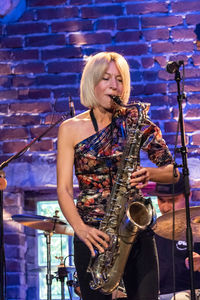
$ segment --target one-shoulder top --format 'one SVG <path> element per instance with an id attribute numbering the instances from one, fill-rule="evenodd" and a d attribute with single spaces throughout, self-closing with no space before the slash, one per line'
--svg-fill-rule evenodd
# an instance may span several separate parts
<path id="1" fill-rule="evenodd" d="M 78 180 L 80 192 L 77 199 L 77 208 L 81 217 L 86 224 L 92 225 L 98 227 L 101 220 L 105 212 L 106 206 L 122 155 L 126 140 L 127 131 L 132 122 L 136 124 L 138 116 L 137 111 L 134 107 L 131 109 L 123 109 L 116 111 L 112 119 L 112 122 L 106 127 L 75 145 L 75 152 L 74 156 L 75 168 L 75 174 Z M 145 126 L 142 127 L 142 138 L 141 149 L 147 153 L 150 160 L 158 166 L 163 166 L 172 163 L 173 159 L 171 154 L 162 136 L 161 131 L 149 118 L 145 118 Z"/>

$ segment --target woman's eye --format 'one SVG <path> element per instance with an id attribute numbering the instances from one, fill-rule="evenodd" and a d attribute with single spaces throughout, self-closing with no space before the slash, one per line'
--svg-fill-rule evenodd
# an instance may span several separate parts
<path id="1" fill-rule="evenodd" d="M 105 80 L 109 80 L 109 78 L 104 77 L 101 79 Z"/>

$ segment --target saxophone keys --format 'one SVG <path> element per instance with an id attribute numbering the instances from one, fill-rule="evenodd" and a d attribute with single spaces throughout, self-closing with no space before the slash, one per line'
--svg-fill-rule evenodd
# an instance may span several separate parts
<path id="1" fill-rule="evenodd" d="M 126 170 L 129 171 L 127 172 L 132 174 L 132 172 L 136 169 L 129 167 L 126 168 Z"/>

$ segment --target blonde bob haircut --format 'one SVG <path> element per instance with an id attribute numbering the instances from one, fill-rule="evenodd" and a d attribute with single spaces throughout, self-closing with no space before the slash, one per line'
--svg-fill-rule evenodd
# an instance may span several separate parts
<path id="1" fill-rule="evenodd" d="M 83 70 L 80 87 L 80 93 L 81 103 L 86 107 L 91 108 L 96 106 L 97 102 L 94 91 L 96 86 L 100 81 L 103 77 L 107 69 L 110 62 L 114 61 L 119 71 L 122 78 L 123 87 L 123 91 L 120 97 L 124 104 L 128 102 L 130 94 L 130 73 L 129 66 L 127 62 L 123 56 L 115 52 L 101 52 L 93 56 L 90 56 Z"/>

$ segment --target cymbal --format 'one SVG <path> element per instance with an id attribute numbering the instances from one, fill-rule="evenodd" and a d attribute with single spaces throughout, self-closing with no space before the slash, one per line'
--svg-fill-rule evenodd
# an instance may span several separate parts
<path id="1" fill-rule="evenodd" d="M 152 228 L 156 234 L 167 239 L 173 239 L 172 235 L 173 233 L 173 214 L 174 213 L 170 212 L 161 216 L 157 219 L 156 223 Z M 175 210 L 175 223 L 174 227 L 175 229 L 174 238 L 175 240 L 179 240 L 186 241 L 186 229 L 187 225 L 186 220 L 186 209 Z M 193 241 L 196 242 L 200 242 L 200 206 L 195 206 L 197 207 L 190 207 L 190 218 L 191 226 L 193 237 Z"/>
<path id="2" fill-rule="evenodd" d="M 19 215 L 13 215 L 11 219 L 25 226 L 40 230 L 47 232 L 51 232 L 55 234 L 63 234 L 73 236 L 74 234 L 72 227 L 64 221 L 59 219 L 60 218 L 53 217 L 49 217 L 38 215 L 34 215 L 23 214 Z"/>

